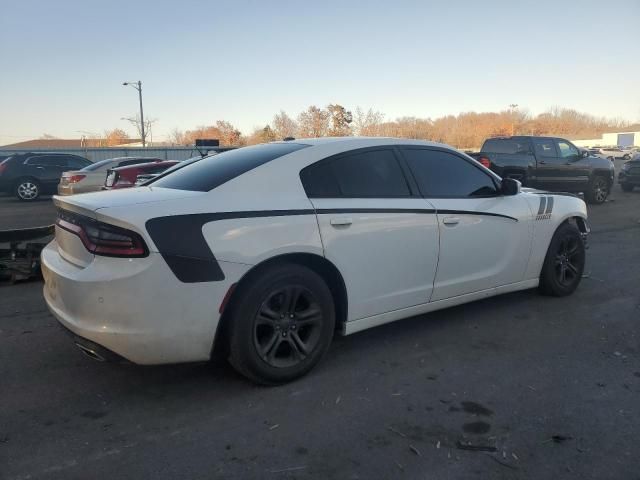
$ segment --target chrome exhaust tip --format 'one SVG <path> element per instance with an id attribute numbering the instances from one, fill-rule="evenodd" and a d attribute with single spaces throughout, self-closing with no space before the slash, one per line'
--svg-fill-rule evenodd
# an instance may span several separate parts
<path id="1" fill-rule="evenodd" d="M 106 361 L 106 359 L 94 350 L 87 347 L 75 341 L 75 345 L 80 349 L 82 353 L 91 358 L 97 361 L 104 362 Z"/>

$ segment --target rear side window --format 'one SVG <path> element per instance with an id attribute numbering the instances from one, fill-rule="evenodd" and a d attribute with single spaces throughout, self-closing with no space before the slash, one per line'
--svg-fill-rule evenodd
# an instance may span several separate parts
<path id="1" fill-rule="evenodd" d="M 541 158 L 553 158 L 557 157 L 555 145 L 553 139 L 547 138 L 534 138 L 532 140 L 534 145 L 536 157 Z"/>
<path id="2" fill-rule="evenodd" d="M 263 164 L 309 146 L 304 144 L 288 143 L 273 143 L 241 148 L 224 152 L 191 164 L 177 170 L 153 183 L 157 187 L 196 191 L 209 191 L 226 182 Z"/>
<path id="3" fill-rule="evenodd" d="M 304 169 L 301 173 L 301 180 L 306 192 L 309 197 L 320 197 L 383 198 L 406 197 L 410 196 L 410 191 L 401 168 L 392 150 L 372 150 L 359 153 L 344 155 L 335 158 L 322 161 Z"/>
<path id="4" fill-rule="evenodd" d="M 42 166 L 67 166 L 67 162 L 65 157 L 59 156 L 39 156 L 35 157 L 32 157 L 26 160 L 25 164 L 29 165 Z"/>
<path id="5" fill-rule="evenodd" d="M 531 152 L 529 141 L 526 139 L 500 138 L 486 140 L 482 148 L 482 152 L 491 153 L 514 154 L 530 154 Z"/>
<path id="6" fill-rule="evenodd" d="M 490 196 L 498 195 L 496 185 L 491 176 L 470 162 L 454 154 L 437 150 L 404 148 L 403 152 L 423 196 L 428 197 L 449 197 L 460 198 Z"/>
<path id="7" fill-rule="evenodd" d="M 80 157 L 70 156 L 72 157 L 67 157 L 67 166 L 72 167 L 70 168 L 80 169 L 85 167 L 91 164 L 92 163 L 88 160 L 81 157 Z"/>
<path id="8" fill-rule="evenodd" d="M 106 160 L 99 161 L 87 166 L 81 170 L 88 172 L 95 171 L 101 168 L 102 167 L 112 163 L 112 159 L 104 159 Z"/>

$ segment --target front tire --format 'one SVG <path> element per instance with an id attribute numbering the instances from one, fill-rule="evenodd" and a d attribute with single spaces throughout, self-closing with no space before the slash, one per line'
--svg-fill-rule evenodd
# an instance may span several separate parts
<path id="1" fill-rule="evenodd" d="M 233 295 L 235 299 L 229 322 L 229 361 L 239 373 L 260 384 L 275 385 L 292 381 L 308 373 L 322 358 L 328 350 L 334 333 L 335 319 L 335 309 L 332 295 L 323 278 L 308 268 L 294 264 L 285 264 L 270 268 L 259 273 Z"/>
<path id="2" fill-rule="evenodd" d="M 17 198 L 22 201 L 33 201 L 39 198 L 41 194 L 41 186 L 39 182 L 31 178 L 22 178 L 15 183 L 14 189 L 14 193 Z"/>
<path id="3" fill-rule="evenodd" d="M 609 187 L 607 182 L 605 178 L 601 176 L 597 175 L 591 179 L 587 192 L 586 190 L 585 195 L 587 202 L 593 204 L 601 204 L 605 202 L 608 196 L 609 192 Z"/>
<path id="4" fill-rule="evenodd" d="M 574 292 L 581 280 L 584 269 L 586 256 L 584 242 L 579 230 L 574 224 L 564 223 L 555 232 L 550 243 L 541 272 L 540 278 L 539 289 L 542 294 L 554 296 L 567 296 Z"/>

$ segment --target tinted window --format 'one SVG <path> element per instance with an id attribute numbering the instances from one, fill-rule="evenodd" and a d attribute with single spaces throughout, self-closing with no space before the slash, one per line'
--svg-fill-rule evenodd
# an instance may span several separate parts
<path id="1" fill-rule="evenodd" d="M 559 151 L 562 158 L 574 157 L 578 155 L 578 150 L 574 146 L 569 143 L 561 140 L 557 142 Z"/>
<path id="2" fill-rule="evenodd" d="M 308 196 L 313 197 L 358 197 L 363 198 L 372 197 L 385 198 L 411 196 L 406 180 L 399 164 L 392 150 L 373 150 L 359 153 L 344 155 L 318 163 L 304 169 L 301 173 L 301 179 Z"/>
<path id="3" fill-rule="evenodd" d="M 341 196 L 338 184 L 332 172 L 332 166 L 330 161 L 323 161 L 310 166 L 302 170 L 300 175 L 305 191 L 309 197 L 318 197 L 333 198 Z"/>
<path id="4" fill-rule="evenodd" d="M 105 160 L 99 161 L 87 166 L 81 170 L 89 172 L 94 171 L 95 171 L 99 169 L 104 166 L 106 166 L 114 161 L 111 159 L 107 159 Z"/>
<path id="5" fill-rule="evenodd" d="M 88 160 L 81 157 L 67 157 L 67 166 L 74 168 L 80 169 L 86 167 L 86 166 L 91 164 L 92 163 Z"/>
<path id="6" fill-rule="evenodd" d="M 482 152 L 491 153 L 518 154 L 527 154 L 531 153 L 530 148 L 530 144 L 528 139 L 506 138 L 487 139 L 482 148 Z"/>
<path id="7" fill-rule="evenodd" d="M 29 165 L 46 166 L 67 166 L 66 158 L 61 156 L 38 156 L 36 157 L 32 157 L 28 159 L 25 163 Z"/>
<path id="8" fill-rule="evenodd" d="M 496 185 L 490 176 L 472 163 L 456 155 L 444 151 L 406 148 L 403 152 L 418 184 L 421 193 L 426 197 L 460 197 L 493 196 L 497 195 Z"/>
<path id="9" fill-rule="evenodd" d="M 555 158 L 557 155 L 555 146 L 553 140 L 548 138 L 534 138 L 532 140 L 534 145 L 535 153 L 536 157 L 541 158 Z"/>
<path id="10" fill-rule="evenodd" d="M 197 191 L 209 191 L 226 182 L 263 164 L 306 147 L 309 145 L 290 143 L 274 143 L 272 144 L 264 144 L 227 151 L 191 164 L 177 170 L 154 182 L 154 186 L 158 187 Z"/>

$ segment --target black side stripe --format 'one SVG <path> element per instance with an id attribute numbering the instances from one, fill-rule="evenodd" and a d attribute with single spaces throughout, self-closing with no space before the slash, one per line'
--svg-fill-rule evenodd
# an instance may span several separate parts
<path id="1" fill-rule="evenodd" d="M 546 206 L 547 197 L 545 196 L 541 196 L 540 199 L 539 209 L 537 214 L 540 215 L 541 215 L 544 213 Z"/>
<path id="2" fill-rule="evenodd" d="M 438 214 L 454 214 L 467 215 L 490 216 L 504 218 L 512 220 L 517 222 L 519 221 L 517 218 L 506 215 L 496 213 L 486 212 L 473 211 L 463 210 L 444 210 L 442 209 L 437 211 Z"/>
<path id="3" fill-rule="evenodd" d="M 203 225 L 210 222 L 229 219 L 288 216 L 301 215 L 314 215 L 314 209 L 302 210 L 244 211 L 179 215 L 153 218 L 147 221 L 146 226 L 148 232 L 167 264 L 179 280 L 186 283 L 221 281 L 225 278 L 217 260 L 206 242 L 202 232 Z"/>
<path id="4" fill-rule="evenodd" d="M 518 222 L 517 218 L 495 213 L 460 210 L 451 210 L 384 208 L 336 208 L 334 209 L 317 209 L 248 211 L 190 214 L 151 218 L 146 223 L 146 228 L 161 255 L 177 278 L 181 281 L 187 283 L 207 282 L 224 280 L 225 276 L 217 260 L 208 245 L 202 232 L 202 228 L 206 223 L 223 220 L 234 219 L 326 214 L 373 213 L 424 214 L 452 214 L 489 216 L 505 218 Z"/>
<path id="5" fill-rule="evenodd" d="M 548 214 L 552 213 L 553 209 L 554 202 L 554 198 L 550 196 L 547 201 L 547 207 L 545 213 Z"/>

